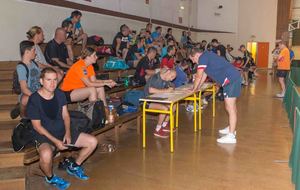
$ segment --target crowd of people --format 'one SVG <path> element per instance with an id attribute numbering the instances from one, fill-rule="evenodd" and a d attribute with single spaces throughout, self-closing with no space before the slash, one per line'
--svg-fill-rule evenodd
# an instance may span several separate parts
<path id="1" fill-rule="evenodd" d="M 81 148 L 79 155 L 73 164 L 66 169 L 69 174 L 83 180 L 89 179 L 81 165 L 95 149 L 97 145 L 96 138 L 88 134 L 80 133 L 70 126 L 70 118 L 67 108 L 67 104 L 87 100 L 91 102 L 102 100 L 106 110 L 108 105 L 104 86 L 111 88 L 116 86 L 115 80 L 100 80 L 96 78 L 96 73 L 93 66 L 99 57 L 95 49 L 87 45 L 88 36 L 84 31 L 80 21 L 83 14 L 77 10 L 72 12 L 71 16 L 63 20 L 61 24 L 55 31 L 54 38 L 48 42 L 43 53 L 39 45 L 44 41 L 43 29 L 38 26 L 31 27 L 26 34 L 28 38 L 20 43 L 21 63 L 16 67 L 21 90 L 17 107 L 12 111 L 11 116 L 15 119 L 19 114 L 23 118 L 31 119 L 35 132 L 35 138 L 40 158 L 40 166 L 45 175 L 45 181 L 60 188 L 67 188 L 71 183 L 53 174 L 52 167 L 52 161 L 53 151 L 67 149 L 67 145 L 73 145 Z M 192 40 L 191 31 L 183 31 L 179 41 L 172 35 L 172 28 L 167 28 L 167 33 L 163 35 L 161 25 L 152 30 L 152 24 L 148 23 L 145 27 L 138 32 L 131 30 L 126 24 L 122 25 L 112 41 L 112 52 L 113 56 L 123 59 L 131 68 L 135 68 L 135 82 L 141 85 L 145 85 L 144 91 L 146 95 L 165 92 L 172 92 L 175 88 L 194 81 L 194 87 L 190 91 L 195 91 L 206 81 L 215 81 L 218 85 L 218 96 L 221 100 L 225 100 L 225 104 L 229 117 L 229 126 L 218 132 L 226 136 L 217 139 L 218 143 L 236 143 L 236 127 L 237 117 L 236 100 L 239 96 L 242 84 L 246 86 L 250 83 L 249 76 L 253 79 L 256 75 L 256 66 L 251 54 L 243 44 L 239 49 L 243 54 L 244 58 L 234 57 L 232 53 L 233 49 L 230 45 L 224 46 L 216 39 L 212 39 L 210 43 L 204 40 L 200 42 Z M 160 114 L 154 132 L 155 137 L 167 138 L 170 132 L 169 119 L 165 114 Z M 147 108 L 166 110 L 170 108 L 162 104 L 150 103 Z M 73 51 L 74 44 L 81 44 L 81 55 L 76 57 Z M 278 75 L 283 92 L 285 88 L 281 79 L 286 76 L 286 72 L 279 71 Z M 287 70 L 288 68 L 279 66 L 278 70 Z M 287 54 L 280 44 L 282 50 L 280 54 Z M 202 101 L 207 104 L 208 97 Z M 189 107 L 188 111 L 197 111 Z M 277 61 L 282 61 L 281 55 Z"/>

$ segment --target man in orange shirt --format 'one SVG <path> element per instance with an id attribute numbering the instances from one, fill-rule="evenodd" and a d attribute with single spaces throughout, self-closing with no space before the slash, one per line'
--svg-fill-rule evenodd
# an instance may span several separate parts
<path id="1" fill-rule="evenodd" d="M 105 95 L 104 86 L 114 87 L 117 84 L 112 80 L 97 80 L 95 76 L 94 68 L 93 68 L 92 64 L 96 62 L 97 58 L 96 51 L 92 48 L 88 47 L 82 52 L 81 59 L 71 66 L 64 79 L 61 88 L 64 92 L 68 103 L 82 101 L 88 98 L 90 102 L 94 102 L 101 99 L 107 108 L 106 96 Z"/>
<path id="2" fill-rule="evenodd" d="M 281 88 L 282 92 L 277 94 L 276 93 L 276 97 L 281 98 L 283 98 L 285 94 L 286 87 L 285 86 L 285 79 L 288 74 L 290 70 L 290 54 L 289 50 L 283 41 L 279 41 L 278 43 L 280 51 L 277 62 L 278 62 L 277 75 Z"/>

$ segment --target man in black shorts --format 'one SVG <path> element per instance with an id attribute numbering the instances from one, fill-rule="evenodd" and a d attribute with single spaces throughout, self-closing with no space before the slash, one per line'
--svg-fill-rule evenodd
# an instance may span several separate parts
<path id="1" fill-rule="evenodd" d="M 40 167 L 45 175 L 45 181 L 50 184 L 62 189 L 66 189 L 70 186 L 69 182 L 55 175 L 52 170 L 53 152 L 57 149 L 60 151 L 68 149 L 69 146 L 81 148 L 79 155 L 76 160 L 67 167 L 67 173 L 76 177 L 82 180 L 87 180 L 89 177 L 85 174 L 81 165 L 94 151 L 98 143 L 96 137 L 84 133 L 80 133 L 70 125 L 70 117 L 67 108 L 67 102 L 64 93 L 57 88 L 57 74 L 55 70 L 51 68 L 46 68 L 41 72 L 40 81 L 43 87 L 30 96 L 27 109 L 28 118 L 31 119 L 34 129 L 34 137 L 40 157 Z"/>

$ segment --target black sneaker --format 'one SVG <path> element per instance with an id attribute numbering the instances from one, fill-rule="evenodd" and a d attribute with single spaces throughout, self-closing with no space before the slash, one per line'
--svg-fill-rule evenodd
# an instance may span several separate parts
<path id="1" fill-rule="evenodd" d="M 16 119 L 20 114 L 20 104 L 18 104 L 20 103 L 16 104 L 14 108 L 11 110 L 10 115 L 11 119 Z"/>

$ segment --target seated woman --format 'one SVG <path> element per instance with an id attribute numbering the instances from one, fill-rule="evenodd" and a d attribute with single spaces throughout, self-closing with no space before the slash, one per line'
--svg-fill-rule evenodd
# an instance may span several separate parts
<path id="1" fill-rule="evenodd" d="M 87 99 L 91 102 L 95 102 L 99 99 L 103 101 L 105 107 L 107 107 L 106 95 L 105 94 L 104 86 L 108 86 L 111 88 L 117 84 L 112 80 L 97 80 L 95 74 L 94 69 L 92 65 L 97 61 L 97 57 L 96 52 L 93 48 L 87 47 L 82 53 L 81 58 L 76 63 L 71 66 L 64 79 L 62 84 L 61 89 L 65 93 L 68 103 L 82 101 Z"/>
<path id="2" fill-rule="evenodd" d="M 41 69 L 45 69 L 43 68 L 49 67 L 53 68 L 57 73 L 58 77 L 58 81 L 59 83 L 62 79 L 64 74 L 62 70 L 57 67 L 55 67 L 51 65 L 48 63 L 47 62 L 41 49 L 39 45 L 39 44 L 43 43 L 44 39 L 44 34 L 42 28 L 38 26 L 35 26 L 31 27 L 27 33 L 26 32 L 28 40 L 33 42 L 34 44 L 36 56 L 34 60 L 38 65 L 40 68 Z"/>
<path id="3" fill-rule="evenodd" d="M 173 92 L 174 90 L 173 84 L 170 82 L 173 81 L 176 77 L 176 72 L 177 71 L 164 68 L 160 70 L 160 72 L 154 75 L 148 80 L 146 85 L 144 89 L 145 95 L 146 97 L 150 94 L 154 94 L 167 93 Z M 164 114 L 159 114 L 158 121 L 154 134 L 157 137 L 164 138 L 168 138 L 168 132 L 170 132 L 169 122 L 170 118 Z M 169 110 L 169 106 L 164 104 L 156 103 L 149 103 L 148 105 L 147 103 L 147 108 L 151 109 L 164 110 Z M 172 110 L 175 111 L 175 105 Z M 173 131 L 175 130 L 174 128 Z"/>

